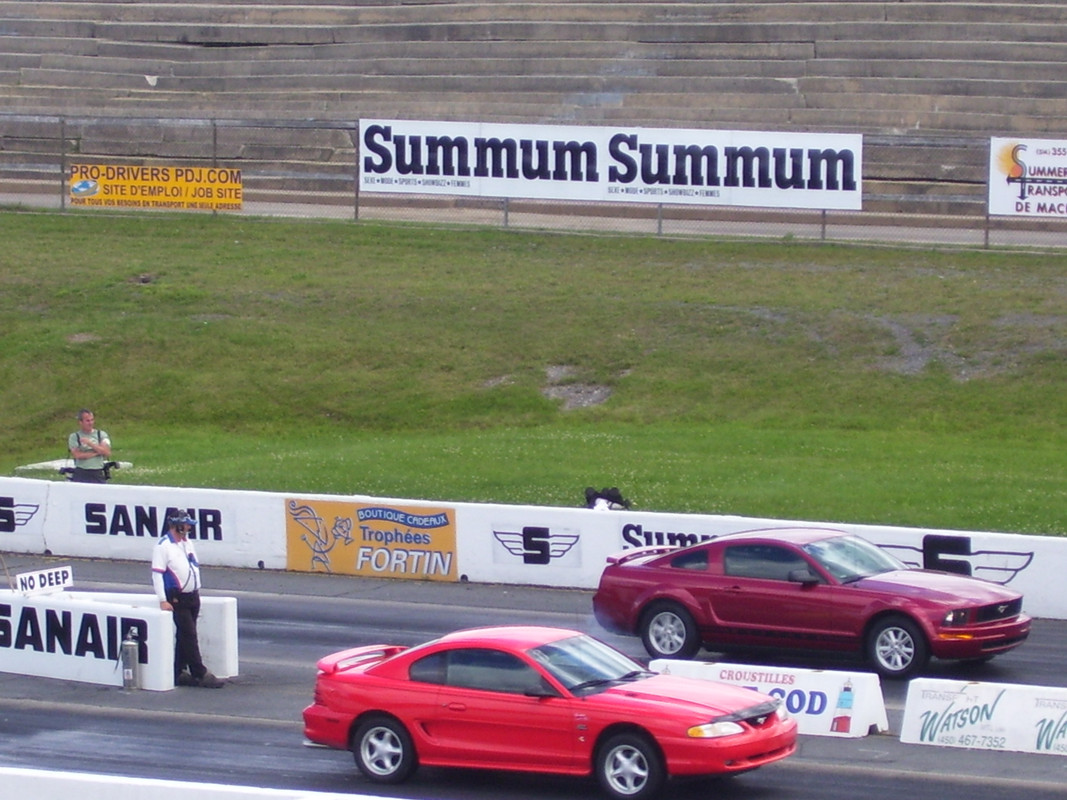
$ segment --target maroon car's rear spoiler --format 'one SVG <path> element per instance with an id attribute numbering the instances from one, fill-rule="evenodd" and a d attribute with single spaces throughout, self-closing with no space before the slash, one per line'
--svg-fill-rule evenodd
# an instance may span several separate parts
<path id="1" fill-rule="evenodd" d="M 608 556 L 606 561 L 610 564 L 623 564 L 640 557 L 664 554 L 679 549 L 679 545 L 652 545 L 628 549 Z"/>
<path id="2" fill-rule="evenodd" d="M 405 646 L 377 644 L 352 648 L 325 656 L 317 662 L 317 669 L 324 673 L 334 673 L 360 666 L 365 666 L 369 663 L 382 661 L 407 649 Z"/>

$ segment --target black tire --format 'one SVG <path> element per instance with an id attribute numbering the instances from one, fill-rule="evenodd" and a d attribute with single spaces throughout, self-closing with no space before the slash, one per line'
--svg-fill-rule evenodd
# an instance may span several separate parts
<path id="1" fill-rule="evenodd" d="M 640 634 L 646 650 L 652 658 L 677 659 L 691 659 L 701 648 L 701 639 L 695 622 L 691 614 L 681 605 L 673 602 L 661 601 L 652 604 L 642 615 L 640 625 Z"/>
<path id="2" fill-rule="evenodd" d="M 645 736 L 634 733 L 621 733 L 608 738 L 597 750 L 595 768 L 597 779 L 602 789 L 615 800 L 647 800 L 659 792 L 667 778 L 663 759 L 657 747 Z"/>
<path id="3" fill-rule="evenodd" d="M 930 657 L 929 646 L 919 626 L 907 617 L 901 616 L 890 616 L 882 619 L 875 623 L 867 636 L 866 653 L 868 660 L 880 676 L 890 679 L 901 679 L 910 677 L 926 667 Z"/>
<path id="4" fill-rule="evenodd" d="M 360 772 L 371 781 L 383 784 L 398 784 L 408 779 L 417 767 L 416 753 L 410 736 L 403 725 L 395 719 L 383 715 L 370 718 L 360 723 L 352 737 L 350 748 Z"/>

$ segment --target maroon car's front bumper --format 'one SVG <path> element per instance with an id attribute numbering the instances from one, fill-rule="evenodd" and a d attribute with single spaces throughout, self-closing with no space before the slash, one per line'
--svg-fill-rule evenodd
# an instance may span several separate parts
<path id="1" fill-rule="evenodd" d="M 1025 615 L 1020 615 L 1011 620 L 976 626 L 970 626 L 959 628 L 941 627 L 936 630 L 930 641 L 932 655 L 940 659 L 959 660 L 980 659 L 990 657 L 1017 647 L 1027 639 L 1031 628 L 1031 618 Z"/>

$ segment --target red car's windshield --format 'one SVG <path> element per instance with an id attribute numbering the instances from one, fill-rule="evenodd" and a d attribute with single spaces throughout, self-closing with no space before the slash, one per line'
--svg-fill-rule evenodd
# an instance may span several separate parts
<path id="1" fill-rule="evenodd" d="M 851 582 L 874 575 L 907 568 L 900 561 L 871 543 L 857 536 L 841 536 L 813 542 L 803 546 L 803 550 L 837 579 L 844 583 Z"/>
<path id="2" fill-rule="evenodd" d="M 532 659 L 541 665 L 568 690 L 573 692 L 606 687 L 616 682 L 634 680 L 651 674 L 635 661 L 607 645 L 589 636 L 579 635 L 551 642 L 532 649 L 528 652 Z"/>

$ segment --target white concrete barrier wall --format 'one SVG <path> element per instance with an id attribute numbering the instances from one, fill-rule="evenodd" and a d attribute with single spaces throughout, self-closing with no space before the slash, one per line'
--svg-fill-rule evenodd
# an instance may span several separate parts
<path id="1" fill-rule="evenodd" d="M 370 795 L 328 793 L 249 787 L 130 778 L 0 767 L 0 783 L 4 788 L 4 796 L 10 798 L 31 798 L 35 800 L 142 800 L 147 797 L 158 800 L 374 800 Z"/>
<path id="2" fill-rule="evenodd" d="M 781 699 L 786 712 L 797 720 L 799 734 L 845 738 L 858 738 L 888 730 L 889 724 L 879 678 L 872 673 L 791 668 L 773 666 L 661 659 L 654 659 L 649 666 L 653 671 L 747 687 Z"/>
<path id="3" fill-rule="evenodd" d="M 196 546 L 204 564 L 337 573 L 405 579 L 484 582 L 583 588 L 595 588 L 608 555 L 627 548 L 653 544 L 683 544 L 745 530 L 785 527 L 825 527 L 857 533 L 884 547 L 911 565 L 964 570 L 1023 592 L 1026 612 L 1038 617 L 1067 619 L 1067 593 L 1057 591 L 1060 567 L 1067 559 L 1067 537 L 858 525 L 730 516 L 491 504 L 447 503 L 364 496 L 306 495 L 107 484 L 102 486 L 19 478 L 0 478 L 0 551 L 148 561 L 168 508 L 182 506 L 198 519 Z"/>
<path id="4" fill-rule="evenodd" d="M 175 631 L 171 612 L 161 610 L 154 594 L 132 594 L 66 591 L 55 594 L 27 596 L 8 590 L 0 590 L 0 671 L 121 687 L 124 683 L 121 650 L 122 641 L 131 627 L 138 635 L 138 684 L 143 690 L 166 691 L 174 688 L 173 674 Z M 221 678 L 238 675 L 237 599 L 204 596 L 198 629 L 204 663 Z"/>

